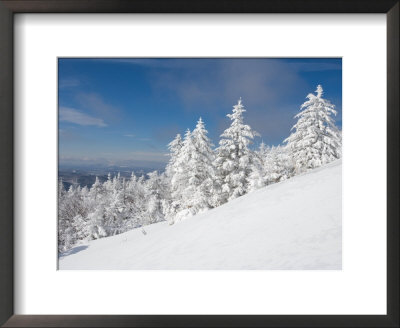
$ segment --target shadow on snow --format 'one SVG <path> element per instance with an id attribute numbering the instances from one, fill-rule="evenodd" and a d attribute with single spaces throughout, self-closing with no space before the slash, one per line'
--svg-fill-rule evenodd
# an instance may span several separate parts
<path id="1" fill-rule="evenodd" d="M 80 246 L 78 246 L 71 249 L 67 251 L 60 254 L 59 257 L 60 258 L 74 254 L 75 254 L 88 248 L 90 246 L 84 245 Z"/>

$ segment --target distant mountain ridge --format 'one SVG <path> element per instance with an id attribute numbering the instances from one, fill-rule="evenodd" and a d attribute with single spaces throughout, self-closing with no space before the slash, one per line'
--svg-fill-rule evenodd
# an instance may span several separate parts
<path id="1" fill-rule="evenodd" d="M 64 166 L 60 165 L 58 172 L 58 179 L 63 181 L 64 188 L 67 190 L 72 185 L 84 187 L 86 186 L 91 187 L 95 181 L 97 175 L 101 183 L 102 182 L 106 181 L 109 173 L 113 176 L 117 175 L 118 173 L 122 176 L 120 177 L 129 178 L 133 172 L 137 176 L 145 175 L 150 172 L 154 171 L 163 172 L 165 168 L 155 167 L 123 166 L 112 165 L 114 166 L 96 166 L 92 167 L 80 166 Z"/>

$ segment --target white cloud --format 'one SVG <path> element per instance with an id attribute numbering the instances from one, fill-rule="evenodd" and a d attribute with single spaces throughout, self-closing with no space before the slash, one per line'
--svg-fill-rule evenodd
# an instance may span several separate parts
<path id="1" fill-rule="evenodd" d="M 65 79 L 61 79 L 59 82 L 59 88 L 65 88 L 76 87 L 80 85 L 80 81 L 76 79 L 72 78 L 69 78 Z"/>
<path id="2" fill-rule="evenodd" d="M 299 85 L 303 85 L 304 81 L 297 71 L 285 63 L 278 60 L 232 59 L 217 60 L 207 59 L 203 60 L 191 59 L 180 61 L 181 74 L 171 74 L 171 69 L 154 70 L 151 76 L 153 83 L 154 94 L 162 99 L 166 97 L 173 92 L 177 95 L 186 111 L 195 111 L 202 106 L 210 108 L 223 99 L 230 103 L 229 107 L 220 107 L 213 110 L 224 112 L 232 106 L 241 96 L 244 100 L 247 107 L 253 108 L 276 102 L 286 95 L 288 89 L 294 88 Z"/>
<path id="3" fill-rule="evenodd" d="M 116 107 L 106 102 L 100 94 L 94 93 L 89 93 L 81 92 L 76 94 L 75 98 L 81 108 L 92 113 L 94 115 L 98 115 L 104 118 L 109 122 L 116 122 L 120 120 L 122 114 L 120 110 Z"/>
<path id="4" fill-rule="evenodd" d="M 136 135 L 132 134 L 124 134 L 125 137 L 134 138 L 135 138 L 140 141 L 150 141 L 153 139 L 149 138 L 136 138 Z"/>
<path id="5" fill-rule="evenodd" d="M 103 127 L 108 126 L 104 123 L 103 119 L 93 117 L 79 111 L 75 109 L 66 107 L 60 107 L 59 112 L 59 119 L 60 121 L 72 123 L 84 126 L 90 126 L 90 125 L 94 126 Z"/>

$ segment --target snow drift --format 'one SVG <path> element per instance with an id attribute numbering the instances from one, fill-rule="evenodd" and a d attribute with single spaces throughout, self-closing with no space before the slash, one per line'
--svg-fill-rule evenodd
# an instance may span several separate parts
<path id="1" fill-rule="evenodd" d="M 325 166 L 283 182 L 271 185 L 243 196 L 212 210 L 199 214 L 184 221 L 171 226 L 164 222 L 137 229 L 115 236 L 92 241 L 84 245 L 77 246 L 60 256 L 59 261 L 59 269 L 212 269 L 263 269 L 268 270 L 341 269 L 342 247 L 341 208 L 341 159 Z"/>

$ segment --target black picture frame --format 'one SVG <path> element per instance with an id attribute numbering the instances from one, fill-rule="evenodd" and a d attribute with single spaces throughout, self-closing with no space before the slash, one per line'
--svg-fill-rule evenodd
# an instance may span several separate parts
<path id="1" fill-rule="evenodd" d="M 157 326 L 196 327 L 202 326 L 291 327 L 399 327 L 399 147 L 399 0 L 393 0 L 218 0 L 187 1 L 181 0 L 25 0 L 0 0 L 0 192 L 0 323 L 5 327 L 143 327 Z M 212 315 L 152 315 L 148 316 L 136 315 L 14 315 L 13 279 L 14 275 L 13 264 L 14 167 L 13 90 L 13 18 L 15 13 L 385 13 L 387 17 L 387 243 L 387 315 L 254 315 L 250 316 Z"/>

